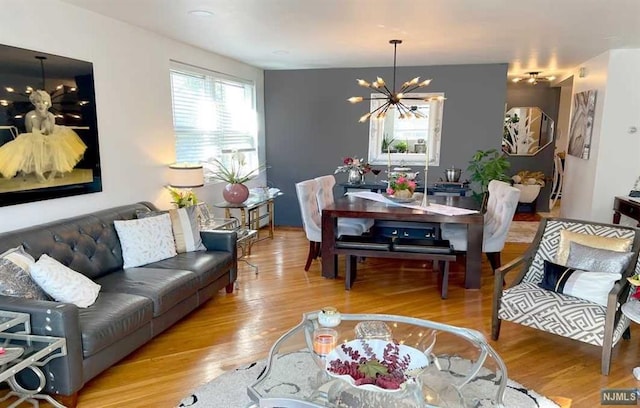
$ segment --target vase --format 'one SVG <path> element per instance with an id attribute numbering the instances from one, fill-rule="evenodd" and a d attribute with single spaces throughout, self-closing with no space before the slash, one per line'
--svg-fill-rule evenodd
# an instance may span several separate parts
<path id="1" fill-rule="evenodd" d="M 393 195 L 394 197 L 402 199 L 407 199 L 412 197 L 414 195 L 413 194 L 410 190 L 406 189 L 408 190 L 396 190 Z"/>
<path id="2" fill-rule="evenodd" d="M 350 184 L 362 184 L 364 181 L 364 174 L 357 169 L 350 169 L 348 172 L 348 178 L 347 182 Z"/>
<path id="3" fill-rule="evenodd" d="M 224 188 L 222 193 L 224 200 L 232 204 L 241 204 L 246 201 L 249 196 L 249 190 L 244 184 L 232 183 L 228 183 Z"/>

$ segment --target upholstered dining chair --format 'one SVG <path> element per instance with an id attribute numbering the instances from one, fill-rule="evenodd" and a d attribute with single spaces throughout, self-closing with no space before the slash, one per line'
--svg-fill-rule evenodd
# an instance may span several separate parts
<path id="1" fill-rule="evenodd" d="M 317 195 L 319 188 L 319 183 L 314 179 L 310 179 L 296 184 L 296 190 L 302 218 L 303 227 L 307 238 L 310 244 L 309 251 L 304 270 L 308 271 L 313 260 L 317 258 L 320 252 L 321 244 L 321 211 L 318 205 Z M 358 236 L 364 234 L 364 229 L 360 226 L 356 224 L 351 224 L 338 220 L 337 229 L 337 236 L 345 235 Z"/>
<path id="2" fill-rule="evenodd" d="M 489 195 L 486 211 L 484 215 L 483 242 L 482 250 L 487 256 L 493 270 L 501 266 L 501 252 L 504 246 L 511 223 L 517 207 L 520 195 L 520 191 L 509 184 L 498 180 L 491 180 L 488 186 Z M 467 252 L 467 229 L 465 225 L 443 223 L 441 226 L 441 235 L 443 240 L 448 240 L 455 251 Z"/>
<path id="3" fill-rule="evenodd" d="M 333 190 L 336 183 L 335 175 L 326 175 L 324 176 L 316 177 L 315 179 L 318 183 L 318 187 L 317 198 L 320 211 L 330 205 L 334 203 L 334 192 Z M 367 233 L 374 224 L 374 220 L 365 218 L 339 218 L 337 222 L 347 224 L 353 224 L 361 227 Z"/>
<path id="4" fill-rule="evenodd" d="M 626 278 L 640 271 L 637 259 L 640 246 L 640 230 L 633 227 L 559 218 L 546 218 L 541 221 L 534 241 L 524 255 L 495 270 L 492 321 L 492 340 L 498 340 L 502 321 L 508 321 L 603 348 L 602 349 L 601 369 L 602 375 L 609 375 L 612 350 L 623 337 L 631 321 L 621 311 L 621 306 L 628 301 L 632 292 Z M 509 283 L 504 285 L 506 279 Z"/>

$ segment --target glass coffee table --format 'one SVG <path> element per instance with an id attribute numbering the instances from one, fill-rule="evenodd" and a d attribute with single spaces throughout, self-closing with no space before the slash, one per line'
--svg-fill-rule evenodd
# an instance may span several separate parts
<path id="1" fill-rule="evenodd" d="M 428 366 L 416 373 L 413 381 L 409 381 L 399 390 L 389 391 L 353 386 L 343 379 L 330 376 L 325 369 L 327 346 L 318 335 L 321 328 L 318 321 L 319 312 L 304 313 L 302 322 L 282 336 L 272 347 L 265 370 L 246 391 L 253 402 L 248 408 L 295 407 L 372 408 L 475 407 L 504 407 L 503 399 L 508 377 L 504 363 L 479 331 L 409 317 L 379 314 L 342 314 L 338 325 L 328 330 L 335 337 L 329 348 L 349 341 L 360 339 L 374 343 L 371 339 L 384 339 L 417 349 L 427 357 Z"/>

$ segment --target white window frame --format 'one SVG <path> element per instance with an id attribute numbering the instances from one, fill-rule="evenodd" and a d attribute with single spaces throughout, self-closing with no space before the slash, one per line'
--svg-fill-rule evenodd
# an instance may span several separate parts
<path id="1" fill-rule="evenodd" d="M 190 162 L 209 163 L 213 157 L 228 165 L 232 155 L 227 153 L 238 151 L 243 152 L 246 159 L 246 166 L 250 169 L 258 167 L 259 159 L 258 116 L 256 108 L 256 85 L 254 81 L 178 62 L 172 61 L 170 67 L 170 74 L 172 109 L 176 148 L 176 162 Z M 174 73 L 201 79 L 206 82 L 204 86 L 203 105 L 211 103 L 211 112 L 206 107 L 194 116 L 193 126 L 181 126 L 176 115 L 176 99 L 174 85 Z M 226 83 L 233 86 L 243 86 L 246 98 L 243 102 L 248 104 L 242 109 L 232 111 L 239 113 L 237 117 L 229 119 L 240 121 L 238 117 L 242 116 L 241 125 L 244 129 L 220 129 L 215 116 L 215 104 L 220 103 L 215 94 L 216 83 Z M 203 137 L 209 137 L 213 139 L 222 139 L 222 145 L 215 141 L 211 143 L 203 143 L 202 150 L 199 155 L 180 154 L 181 147 L 180 143 L 190 137 L 194 138 Z M 225 135 L 229 139 L 246 139 L 240 144 L 224 143 Z M 217 182 L 208 178 L 205 170 L 205 177 L 207 182 Z M 234 130 L 234 135 L 230 134 Z"/>

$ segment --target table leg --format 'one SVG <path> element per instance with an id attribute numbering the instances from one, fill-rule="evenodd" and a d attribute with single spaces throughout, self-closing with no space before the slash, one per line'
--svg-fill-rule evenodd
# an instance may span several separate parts
<path id="1" fill-rule="evenodd" d="M 248 224 L 247 223 L 247 217 L 245 208 L 240 208 L 241 218 L 241 228 L 246 228 L 250 225 Z"/>
<path id="2" fill-rule="evenodd" d="M 225 218 L 230 219 L 231 217 L 231 212 L 229 208 L 225 208 Z"/>
<path id="3" fill-rule="evenodd" d="M 337 266 L 336 257 L 334 253 L 336 236 L 337 218 L 329 215 L 323 211 L 322 216 L 322 245 L 321 249 L 322 255 L 322 277 L 334 279 L 337 277 Z"/>
<path id="4" fill-rule="evenodd" d="M 272 240 L 274 237 L 274 201 L 270 200 L 267 205 L 268 205 L 269 219 L 269 236 Z"/>
<path id="5" fill-rule="evenodd" d="M 613 224 L 619 224 L 621 219 L 621 213 L 619 211 L 615 211 L 614 213 L 613 220 Z"/>
<path id="6" fill-rule="evenodd" d="M 465 288 L 470 289 L 480 289 L 481 285 L 481 263 L 482 251 L 483 229 L 483 224 L 468 224 L 466 264 L 465 273 Z"/>

